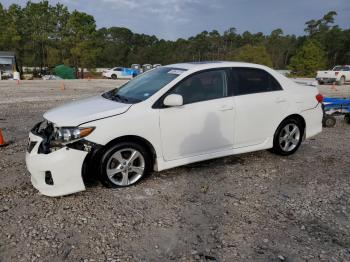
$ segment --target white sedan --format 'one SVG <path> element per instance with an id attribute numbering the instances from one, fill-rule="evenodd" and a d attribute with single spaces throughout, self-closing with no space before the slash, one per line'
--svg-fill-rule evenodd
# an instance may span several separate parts
<path id="1" fill-rule="evenodd" d="M 102 76 L 106 78 L 117 79 L 130 79 L 136 77 L 138 73 L 138 71 L 134 69 L 130 68 L 118 67 L 114 67 L 116 68 L 108 69 L 102 72 Z"/>
<path id="2" fill-rule="evenodd" d="M 150 172 L 163 170 L 199 161 L 260 150 L 271 149 L 274 153 L 285 156 L 295 153 L 305 138 L 311 138 L 322 131 L 322 97 L 315 87 L 300 86 L 277 72 L 267 67 L 254 64 L 231 62 L 209 62 L 177 64 L 159 67 L 141 75 L 118 88 L 97 96 L 67 104 L 51 110 L 44 114 L 45 121 L 35 125 L 30 134 L 26 160 L 32 183 L 42 194 L 50 196 L 61 196 L 85 190 L 85 180 L 98 178 L 106 187 L 123 187 L 133 185 Z"/>

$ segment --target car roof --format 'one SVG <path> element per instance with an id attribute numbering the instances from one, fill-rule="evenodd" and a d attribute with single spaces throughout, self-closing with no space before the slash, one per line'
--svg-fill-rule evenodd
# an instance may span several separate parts
<path id="1" fill-rule="evenodd" d="M 257 64 L 241 62 L 221 61 L 202 61 L 200 62 L 190 62 L 182 63 L 167 65 L 165 67 L 179 68 L 188 70 L 207 69 L 219 67 L 256 67 L 260 68 L 265 67 Z"/>

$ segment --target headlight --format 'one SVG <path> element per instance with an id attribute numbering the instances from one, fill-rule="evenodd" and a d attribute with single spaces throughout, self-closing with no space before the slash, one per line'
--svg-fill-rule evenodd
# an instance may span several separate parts
<path id="1" fill-rule="evenodd" d="M 96 127 L 61 127 L 56 130 L 54 137 L 55 142 L 66 144 L 80 139 L 87 136 L 91 133 L 92 133 L 95 128 Z"/>

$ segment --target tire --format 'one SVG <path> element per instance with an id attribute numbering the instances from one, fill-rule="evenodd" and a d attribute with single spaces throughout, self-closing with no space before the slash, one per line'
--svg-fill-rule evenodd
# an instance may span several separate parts
<path id="1" fill-rule="evenodd" d="M 338 85 L 341 86 L 345 83 L 345 78 L 343 75 L 338 82 Z"/>
<path id="2" fill-rule="evenodd" d="M 152 158 L 148 151 L 142 146 L 136 143 L 132 142 L 122 142 L 114 145 L 107 149 L 103 155 L 101 159 L 99 171 L 99 176 L 101 183 L 105 186 L 109 188 L 127 187 L 133 185 L 140 181 L 143 177 L 151 171 L 152 165 Z M 134 154 L 134 160 L 129 158 Z"/>
<path id="3" fill-rule="evenodd" d="M 286 156 L 294 154 L 297 151 L 301 144 L 304 133 L 304 128 L 301 122 L 294 118 L 290 118 L 285 120 L 280 124 L 275 133 L 274 138 L 272 152 L 278 155 Z"/>
<path id="4" fill-rule="evenodd" d="M 325 83 L 322 81 L 318 81 L 318 85 L 323 85 Z"/>
<path id="5" fill-rule="evenodd" d="M 336 122 L 336 118 L 334 116 L 326 115 L 325 115 L 322 120 L 322 123 L 323 127 L 330 128 L 335 126 Z"/>
<path id="6" fill-rule="evenodd" d="M 344 117 L 344 121 L 348 124 L 350 124 L 350 114 L 346 114 Z"/>
<path id="7" fill-rule="evenodd" d="M 112 76 L 111 74 L 111 78 L 115 80 L 116 78 L 117 80 L 117 75 L 113 74 Z"/>

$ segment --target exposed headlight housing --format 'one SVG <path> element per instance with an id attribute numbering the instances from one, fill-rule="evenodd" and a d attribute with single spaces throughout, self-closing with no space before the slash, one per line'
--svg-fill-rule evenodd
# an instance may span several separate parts
<path id="1" fill-rule="evenodd" d="M 78 140 L 89 135 L 90 134 L 94 131 L 95 127 L 60 127 L 56 129 L 54 136 L 54 141 L 57 143 L 67 144 Z"/>

